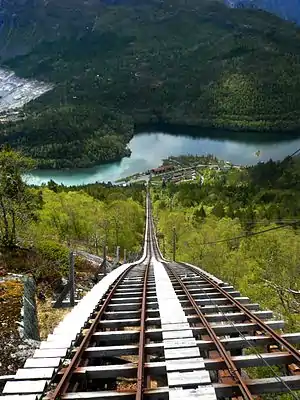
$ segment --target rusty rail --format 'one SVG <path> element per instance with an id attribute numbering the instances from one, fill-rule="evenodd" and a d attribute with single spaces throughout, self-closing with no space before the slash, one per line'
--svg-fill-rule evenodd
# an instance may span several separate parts
<path id="1" fill-rule="evenodd" d="M 254 399 L 248 387 L 244 381 L 242 377 L 234 363 L 230 355 L 225 348 L 204 315 L 191 294 L 181 279 L 176 273 L 173 269 L 167 266 L 167 270 L 172 274 L 179 284 L 193 307 L 201 322 L 207 331 L 209 336 L 214 342 L 218 352 L 223 359 L 230 374 L 234 380 L 241 393 L 244 399 L 248 400 L 252 400 Z M 238 396 L 240 393 L 236 393 Z"/>
<path id="2" fill-rule="evenodd" d="M 260 328 L 260 329 L 271 336 L 277 344 L 285 348 L 289 353 L 293 357 L 297 363 L 300 363 L 300 355 L 299 351 L 284 338 L 282 337 L 270 327 L 267 325 L 258 317 L 250 311 L 231 295 L 228 293 L 219 285 L 210 278 L 196 269 L 190 267 L 195 273 L 208 283 L 209 283 L 233 304 L 242 312 L 246 315 L 249 321 L 255 321 Z M 183 265 L 187 268 L 189 266 Z"/>
<path id="3" fill-rule="evenodd" d="M 141 314 L 141 319 L 140 334 L 139 343 L 138 362 L 137 381 L 137 385 L 136 400 L 142 400 L 143 398 L 144 386 L 145 388 L 144 381 L 144 377 L 145 355 L 145 344 L 146 328 L 147 306 L 147 289 L 148 277 L 149 273 L 150 261 L 146 267 L 144 276 L 143 293 L 142 297 Z"/>
<path id="4" fill-rule="evenodd" d="M 65 370 L 59 382 L 54 391 L 48 395 L 48 399 L 53 400 L 58 400 L 65 394 L 68 389 L 73 372 L 78 367 L 83 355 L 85 350 L 88 346 L 91 339 L 93 335 L 96 330 L 97 326 L 111 299 L 119 285 L 125 277 L 134 266 L 134 265 L 125 270 L 121 275 L 114 284 L 100 309 L 97 313 L 87 333 L 84 337 L 81 343 L 68 366 Z"/>

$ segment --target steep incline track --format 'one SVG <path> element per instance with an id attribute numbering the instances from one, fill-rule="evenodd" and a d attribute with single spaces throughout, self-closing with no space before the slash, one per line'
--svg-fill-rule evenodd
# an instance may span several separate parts
<path id="1" fill-rule="evenodd" d="M 283 322 L 267 320 L 273 315 L 268 311 L 259 311 L 259 304 L 248 304 L 250 299 L 241 297 L 239 292 L 234 290 L 234 288 L 192 265 L 183 263 L 171 263 L 164 259 L 155 240 L 153 223 L 151 219 L 153 243 L 153 251 L 157 260 L 162 262 L 168 273 L 178 297 L 184 309 L 194 333 L 202 342 L 202 355 L 208 358 L 204 361 L 207 369 L 214 370 L 216 383 L 214 387 L 216 391 L 217 397 L 224 397 L 246 399 L 258 398 L 256 394 L 283 392 L 288 392 L 292 398 L 300 399 L 300 395 L 292 391 L 300 388 L 300 353 L 293 345 L 299 342 L 299 334 L 281 335 L 274 330 L 283 328 Z M 270 377 L 266 379 L 249 380 L 246 368 L 264 366 Z M 250 355 L 244 355 L 246 348 Z M 247 336 L 250 332 L 253 336 Z M 275 364 L 278 368 L 273 369 Z M 200 330 L 197 335 L 196 330 Z"/>
<path id="2" fill-rule="evenodd" d="M 149 198 L 147 198 L 147 213 L 143 256 L 138 262 L 120 267 L 104 278 L 73 310 L 35 354 L 17 374 L 15 380 L 6 384 L 4 400 L 32 400 L 43 395 L 52 400 L 65 399 L 117 399 L 187 400 L 191 399 L 212 400 L 228 398 L 241 399 L 260 399 L 264 393 L 288 392 L 291 399 L 300 398 L 295 390 L 300 390 L 300 377 L 299 373 L 300 355 L 293 345 L 300 343 L 300 334 L 278 334 L 284 325 L 283 321 L 272 320 L 272 312 L 261 310 L 258 304 L 253 304 L 230 285 L 189 264 L 169 262 L 163 258 L 157 243 Z M 263 367 L 266 378 L 262 379 L 250 379 L 250 367 Z M 9 395 L 24 395 L 16 398 Z"/>

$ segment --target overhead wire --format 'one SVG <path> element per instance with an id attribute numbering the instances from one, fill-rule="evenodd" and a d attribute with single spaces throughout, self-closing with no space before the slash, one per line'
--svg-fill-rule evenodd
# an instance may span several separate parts
<path id="1" fill-rule="evenodd" d="M 262 360 L 264 364 L 268 367 L 273 374 L 275 378 L 276 379 L 285 386 L 288 391 L 292 396 L 295 400 L 300 400 L 300 397 L 294 393 L 294 392 L 282 378 L 278 375 L 274 369 L 262 356 L 257 350 L 256 348 L 247 338 L 226 315 L 216 302 L 215 302 L 209 297 L 205 291 L 201 290 L 202 292 L 207 298 L 219 311 L 229 323 L 237 332 L 244 340 L 254 352 L 256 356 Z M 197 275 L 200 276 L 202 275 Z"/>
<path id="2" fill-rule="evenodd" d="M 300 152 L 300 148 L 297 150 L 288 157 L 293 157 Z"/>
<path id="3" fill-rule="evenodd" d="M 275 378 L 278 382 L 282 383 L 292 397 L 296 400 L 300 400 L 300 398 L 289 386 L 277 373 L 274 369 L 262 356 L 253 345 L 247 338 L 226 315 L 219 306 L 219 305 L 210 298 L 205 291 L 201 290 L 205 295 L 212 305 L 214 305 L 229 323 L 243 339 L 249 346 L 253 351 L 257 357 L 261 359 L 266 366 L 272 373 Z M 269 222 L 283 224 L 279 226 L 266 229 L 256 232 L 249 232 L 244 235 L 241 235 L 234 237 L 226 239 L 220 239 L 220 240 L 202 243 L 202 245 L 212 245 L 220 243 L 224 243 L 229 242 L 235 240 L 247 238 L 258 235 L 268 232 L 293 226 L 300 223 L 300 220 L 290 219 L 292 220 L 286 219 L 285 220 L 267 221 Z M 243 222 L 256 224 L 261 223 L 265 223 L 266 221 L 245 221 Z M 299 148 L 288 157 L 294 157 L 300 152 L 300 148 Z"/>
<path id="4" fill-rule="evenodd" d="M 231 241 L 240 239 L 247 238 L 261 234 L 271 231 L 272 231 L 285 228 L 290 227 L 293 225 L 300 223 L 300 222 L 296 221 L 298 222 L 294 222 L 286 223 L 286 224 L 275 227 L 270 228 L 256 232 L 251 232 L 244 234 L 246 235 L 241 235 L 234 237 L 226 239 L 222 239 L 214 241 L 201 243 L 203 244 L 201 245 L 212 245 L 220 243 L 230 242 Z"/>
<path id="5" fill-rule="evenodd" d="M 214 305 L 224 317 L 227 321 L 245 341 L 253 351 L 257 357 L 261 359 L 266 366 L 270 370 L 277 381 L 283 384 L 283 385 L 288 391 L 291 396 L 296 400 L 300 400 L 300 398 L 289 386 L 277 373 L 274 369 L 257 350 L 253 345 L 247 338 L 237 327 L 226 315 L 216 302 L 215 302 L 202 290 L 205 295 L 212 305 Z M 271 221 L 274 223 L 282 223 L 283 225 L 266 229 L 256 232 L 251 232 L 231 238 L 225 239 L 221 239 L 216 241 L 208 242 L 203 243 L 203 245 L 211 245 L 221 243 L 229 242 L 235 240 L 247 238 L 258 235 L 268 232 L 284 228 L 291 227 L 291 226 L 299 223 L 299 220 L 287 220 L 283 220 Z M 290 155 L 290 157 L 293 157 L 300 152 L 300 148 Z M 244 221 L 250 223 L 264 223 L 264 221 Z"/>

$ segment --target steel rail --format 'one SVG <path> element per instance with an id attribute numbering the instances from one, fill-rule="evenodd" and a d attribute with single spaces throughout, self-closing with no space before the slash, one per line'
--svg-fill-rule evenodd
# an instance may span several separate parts
<path id="1" fill-rule="evenodd" d="M 223 289 L 220 285 L 215 282 L 210 278 L 196 269 L 182 264 L 186 267 L 194 271 L 199 276 L 209 283 L 229 300 L 233 304 L 242 312 L 247 316 L 250 321 L 255 321 L 261 330 L 270 335 L 274 340 L 278 344 L 286 349 L 295 360 L 298 363 L 300 363 L 300 355 L 299 351 L 284 338 L 273 330 L 272 328 L 267 325 L 258 317 L 250 311 L 237 300 Z"/>
<path id="2" fill-rule="evenodd" d="M 47 396 L 47 399 L 52 400 L 58 400 L 65 395 L 69 387 L 72 376 L 74 372 L 79 365 L 86 349 L 88 347 L 93 335 L 95 332 L 100 321 L 117 289 L 128 273 L 137 265 L 142 264 L 142 262 L 129 266 L 128 269 L 124 271 L 114 283 L 109 293 L 100 309 L 97 313 L 87 333 L 83 338 L 81 343 L 74 354 L 69 365 L 64 371 L 62 376 L 54 391 Z M 137 388 L 136 399 L 141 400 L 143 396 L 144 386 L 144 361 L 145 357 L 144 350 L 145 345 L 146 317 L 146 307 L 147 285 L 150 263 L 147 263 L 144 278 L 145 276 L 141 312 L 141 325 L 140 338 L 139 355 L 137 379 Z M 149 244 L 151 236 L 148 228 L 147 237 L 145 237 L 145 243 L 148 255 L 152 252 L 149 248 Z M 147 227 L 151 218 L 148 211 L 146 226 Z M 149 198 L 147 197 L 146 209 L 149 210 Z"/>
<path id="3" fill-rule="evenodd" d="M 149 235 L 151 238 L 152 252 L 150 249 L 150 253 L 154 253 L 152 255 L 158 260 L 163 257 L 162 256 L 158 245 L 157 238 L 155 232 L 154 224 L 152 214 L 152 208 L 151 203 L 149 198 L 148 203 L 148 209 L 149 221 L 148 225 L 149 229 Z"/>
<path id="4" fill-rule="evenodd" d="M 143 289 L 141 310 L 141 314 L 140 319 L 141 319 L 139 340 L 138 361 L 137 379 L 136 400 L 142 400 L 144 396 L 145 380 L 145 355 L 146 333 L 147 305 L 147 288 L 148 280 L 150 265 L 150 260 L 149 260 L 146 267 L 144 277 Z M 152 240 L 152 235 L 150 231 L 150 227 L 152 218 L 149 212 L 149 194 L 147 194 L 146 205 L 147 210 L 148 226 L 147 239 L 146 237 L 147 245 L 147 250 L 148 256 L 151 256 L 151 249 L 150 244 Z"/>
<path id="5" fill-rule="evenodd" d="M 137 383 L 136 400 L 142 400 L 144 391 L 144 379 L 145 357 L 146 331 L 147 304 L 147 287 L 149 272 L 150 262 L 148 262 L 146 267 L 144 276 L 143 293 L 142 297 L 141 316 L 140 334 L 139 341 L 138 364 L 137 379 Z"/>
<path id="6" fill-rule="evenodd" d="M 223 359 L 230 374 L 236 383 L 244 399 L 250 400 L 254 399 L 248 387 L 244 381 L 236 366 L 225 348 L 204 315 L 192 296 L 186 286 L 181 279 L 171 267 L 166 266 L 167 270 L 172 274 L 180 285 L 194 309 L 198 316 L 201 322 L 207 331 L 210 337 L 213 341 L 220 355 Z M 241 394 L 236 393 L 237 396 Z"/>
<path id="7" fill-rule="evenodd" d="M 120 276 L 115 282 L 113 286 L 100 309 L 97 313 L 87 333 L 83 338 L 81 343 L 68 366 L 65 370 L 59 382 L 54 391 L 48 395 L 48 399 L 53 400 L 58 400 L 67 392 L 73 372 L 79 365 L 86 348 L 87 348 L 92 337 L 111 299 L 119 285 L 129 272 L 135 265 L 132 265 L 120 275 Z"/>

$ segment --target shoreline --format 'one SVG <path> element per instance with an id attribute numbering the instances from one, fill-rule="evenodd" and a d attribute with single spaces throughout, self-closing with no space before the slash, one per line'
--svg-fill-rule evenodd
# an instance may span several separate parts
<path id="1" fill-rule="evenodd" d="M 134 137 L 144 134 L 160 134 L 158 133 L 196 139 L 224 140 L 232 140 L 238 143 L 263 144 L 270 143 L 283 143 L 300 137 L 300 130 L 287 132 L 277 131 L 270 132 L 258 131 L 240 131 L 240 132 L 228 129 L 216 128 L 204 128 L 199 126 L 187 125 L 159 124 L 144 124 L 136 126 L 133 134 L 130 138 L 129 142 L 127 142 L 127 146 Z M 83 172 L 86 170 L 92 170 L 95 168 L 122 162 L 125 158 L 130 158 L 132 152 L 130 148 L 126 148 L 130 151 L 130 155 L 108 161 L 96 161 L 85 166 L 79 167 L 55 168 L 44 168 L 38 165 L 37 169 L 41 171 L 54 171 L 69 172 L 67 171 Z"/>

